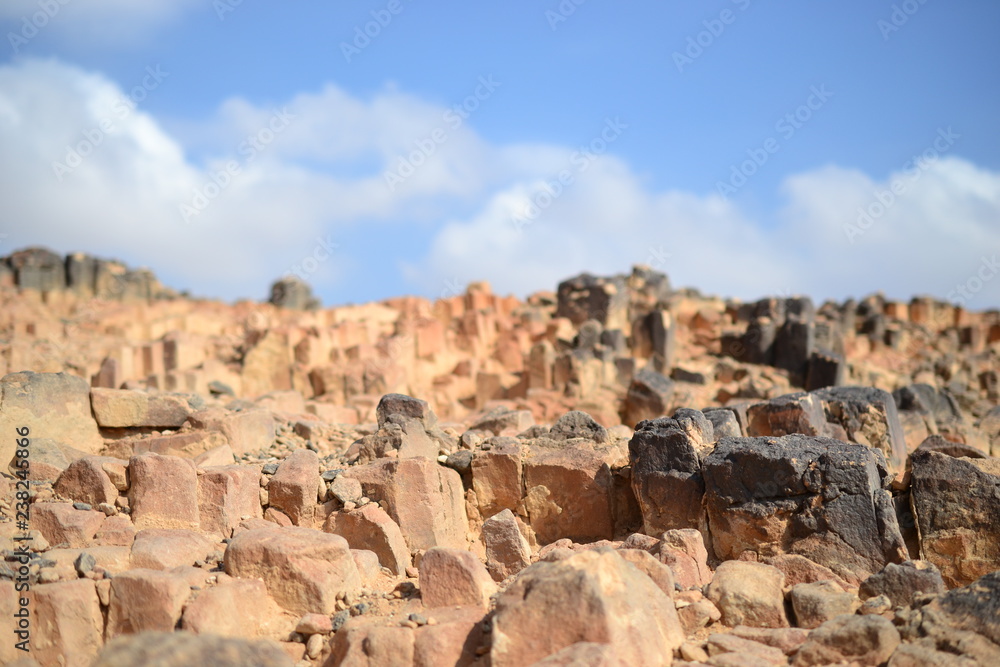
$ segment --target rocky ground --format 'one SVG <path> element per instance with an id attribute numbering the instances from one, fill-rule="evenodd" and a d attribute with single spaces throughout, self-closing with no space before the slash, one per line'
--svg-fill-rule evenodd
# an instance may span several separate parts
<path id="1" fill-rule="evenodd" d="M 321 310 L 305 285 L 289 279 L 275 284 L 270 303 L 221 304 L 176 293 L 117 262 L 31 249 L 0 259 L 0 503 L 0 615 L 14 622 L 0 643 L 0 663 L 21 665 L 714 665 L 1000 665 L 1000 312 L 974 313 L 924 297 L 897 303 L 879 296 L 816 307 L 808 298 L 784 296 L 744 304 L 672 288 L 664 274 L 640 267 L 621 277 L 578 276 L 520 302 L 477 284 L 432 302 L 411 297 Z"/>

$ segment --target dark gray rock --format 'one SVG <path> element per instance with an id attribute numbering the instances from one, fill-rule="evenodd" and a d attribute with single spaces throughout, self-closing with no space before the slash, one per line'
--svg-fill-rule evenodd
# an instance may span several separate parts
<path id="1" fill-rule="evenodd" d="M 557 304 L 556 317 L 567 317 L 576 327 L 589 320 L 595 320 L 605 327 L 611 322 L 621 317 L 627 312 L 629 294 L 624 278 L 620 276 L 601 278 L 585 273 L 560 283 L 557 289 Z"/>
<path id="2" fill-rule="evenodd" d="M 725 437 L 739 437 L 743 436 L 736 413 L 732 410 L 725 408 L 711 408 L 702 411 L 707 419 L 712 422 L 715 440 Z"/>
<path id="3" fill-rule="evenodd" d="M 851 441 L 866 444 L 882 452 L 892 471 L 901 473 L 907 456 L 904 434 L 893 397 L 886 391 L 872 387 L 847 386 L 824 388 L 811 393 L 822 400 L 827 420 L 842 427 Z"/>
<path id="4" fill-rule="evenodd" d="M 585 412 L 579 411 L 572 411 L 563 415 L 552 427 L 548 435 L 552 440 L 566 440 L 574 438 L 585 438 L 598 443 L 605 443 L 608 439 L 608 431 Z"/>
<path id="5" fill-rule="evenodd" d="M 894 607 L 912 605 L 918 594 L 943 594 L 946 590 L 940 571 L 931 563 L 924 561 L 906 561 L 900 564 L 888 563 L 884 569 L 865 580 L 859 588 L 859 597 L 863 600 L 880 595 L 886 595 Z"/>
<path id="6" fill-rule="evenodd" d="M 311 288 L 305 281 L 293 276 L 286 276 L 272 283 L 270 292 L 269 303 L 280 307 L 298 310 L 311 310 L 319 308 L 321 304 L 319 300 L 313 296 Z"/>
<path id="7" fill-rule="evenodd" d="M 847 371 L 847 364 L 843 355 L 827 350 L 817 350 L 810 355 L 805 385 L 805 389 L 809 392 L 827 387 L 840 386 L 846 381 Z"/>
<path id="8" fill-rule="evenodd" d="M 674 389 L 674 383 L 663 375 L 649 368 L 644 368 L 636 374 L 630 385 L 625 398 L 623 413 L 623 422 L 627 425 L 634 425 L 643 420 L 654 419 L 667 415 Z"/>
<path id="9" fill-rule="evenodd" d="M 63 258 L 50 250 L 38 247 L 33 247 L 11 253 L 8 262 L 15 273 L 17 285 L 23 289 L 32 289 L 44 292 L 65 289 L 66 283 L 65 268 Z"/>

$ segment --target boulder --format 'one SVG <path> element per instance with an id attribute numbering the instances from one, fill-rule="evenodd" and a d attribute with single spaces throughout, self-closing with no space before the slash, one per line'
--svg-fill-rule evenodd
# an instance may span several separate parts
<path id="1" fill-rule="evenodd" d="M 245 639 L 207 635 L 197 635 L 184 631 L 173 632 L 169 631 L 147 632 L 132 636 L 121 637 L 109 643 L 91 667 L 133 667 L 137 665 L 155 665 L 159 667 L 189 667 L 193 665 L 211 665 L 215 667 L 292 667 L 295 661 L 275 642 L 264 640 L 250 641 Z"/>
<path id="2" fill-rule="evenodd" d="M 294 451 L 280 463 L 276 472 L 267 486 L 269 505 L 285 514 L 297 526 L 312 527 L 317 503 L 317 489 L 320 481 L 318 453 L 303 447 Z"/>
<path id="3" fill-rule="evenodd" d="M 102 503 L 114 504 L 118 497 L 119 491 L 104 468 L 105 464 L 110 463 L 122 466 L 128 464 L 124 460 L 108 457 L 88 456 L 72 462 L 58 478 L 53 486 L 53 491 L 66 498 L 96 506 Z"/>
<path id="4" fill-rule="evenodd" d="M 732 560 L 720 564 L 706 591 L 706 597 L 718 607 L 722 615 L 722 622 L 729 627 L 741 625 L 776 628 L 789 626 L 784 605 L 784 574 L 776 568 L 759 563 Z"/>
<path id="5" fill-rule="evenodd" d="M 476 450 L 473 454 L 471 465 L 472 479 L 472 487 L 475 492 L 479 507 L 480 515 L 488 517 L 507 509 L 515 510 L 521 501 L 523 492 L 523 472 L 521 446 L 515 442 L 502 442 L 486 450 Z"/>
<path id="6" fill-rule="evenodd" d="M 132 519 L 137 529 L 148 528 L 168 528 L 197 530 L 200 524 L 197 471 L 193 463 L 189 460 L 177 457 L 148 453 L 131 457 L 129 464 L 130 487 L 128 492 Z"/>
<path id="7" fill-rule="evenodd" d="M 918 595 L 927 594 L 944 594 L 946 590 L 940 571 L 933 564 L 926 561 L 916 560 L 897 564 L 893 563 L 887 564 L 883 570 L 871 576 L 861 583 L 858 596 L 863 600 L 882 595 L 887 596 L 893 607 L 903 607 L 913 605 Z"/>
<path id="8" fill-rule="evenodd" d="M 798 627 L 810 629 L 818 627 L 827 621 L 839 615 L 854 613 L 860 603 L 854 594 L 847 592 L 840 586 L 832 581 L 818 581 L 820 582 L 798 584 L 792 587 L 789 593 L 789 597 Z"/>
<path id="9" fill-rule="evenodd" d="M 152 394 L 141 391 L 133 390 L 93 387 L 91 391 L 91 404 L 98 425 L 103 428 L 178 428 L 186 422 L 191 412 L 188 402 L 184 397 L 167 394 Z"/>
<path id="10" fill-rule="evenodd" d="M 500 582 L 508 577 L 516 574 L 530 565 L 531 549 L 518 524 L 518 520 L 511 510 L 507 509 L 489 518 L 482 525 L 482 539 L 486 548 L 486 561 L 487 568 L 494 580 Z"/>
<path id="11" fill-rule="evenodd" d="M 103 646 L 104 620 L 94 581 L 86 578 L 69 581 L 32 586 L 33 599 L 31 608 L 33 612 L 31 642 L 31 655 L 43 664 L 63 665 L 67 667 L 88 667 Z"/>
<path id="12" fill-rule="evenodd" d="M 398 576 L 404 575 L 411 562 L 410 553 L 400 528 L 384 510 L 374 503 L 368 503 L 362 507 L 354 510 L 331 513 L 323 530 L 343 537 L 352 549 L 365 549 L 375 553 L 382 567 L 386 567 Z"/>
<path id="13" fill-rule="evenodd" d="M 438 607 L 463 606 L 479 607 L 484 611 L 488 610 L 490 596 L 496 592 L 496 585 L 483 564 L 470 551 L 437 547 L 427 551 L 420 560 L 419 573 L 421 597 L 425 606 L 429 608 Z"/>
<path id="14" fill-rule="evenodd" d="M 878 615 L 840 615 L 824 623 L 810 633 L 805 643 L 801 646 L 792 663 L 796 667 L 845 663 L 855 664 L 861 667 L 874 667 L 885 664 L 901 642 L 900 634 L 890 620 Z"/>
<path id="15" fill-rule="evenodd" d="M 902 473 L 907 454 L 905 441 L 895 402 L 891 394 L 883 390 L 872 387 L 829 387 L 812 392 L 823 402 L 828 421 L 841 426 L 851 441 L 866 445 L 882 452 L 890 471 Z"/>
<path id="16" fill-rule="evenodd" d="M 196 561 L 205 559 L 214 549 L 214 544 L 197 532 L 183 529 L 145 529 L 137 532 L 132 544 L 130 564 L 132 568 L 142 568 L 160 570 L 169 570 L 179 566 L 192 566 Z"/>

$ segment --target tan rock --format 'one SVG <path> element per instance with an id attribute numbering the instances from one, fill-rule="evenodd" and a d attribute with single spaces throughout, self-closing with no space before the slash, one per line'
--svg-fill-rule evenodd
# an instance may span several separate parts
<path id="1" fill-rule="evenodd" d="M 107 626 L 108 640 L 123 634 L 132 634 L 149 630 L 172 632 L 181 616 L 182 609 L 190 594 L 192 582 L 190 573 L 142 569 L 133 569 L 115 576 L 112 580 Z"/>
<path id="2" fill-rule="evenodd" d="M 410 628 L 397 626 L 393 627 L 375 626 L 363 617 L 351 618 L 334 636 L 331 653 L 323 667 L 336 667 L 342 665 L 350 667 L 375 667 L 381 665 L 414 665 L 414 632 Z"/>
<path id="3" fill-rule="evenodd" d="M 98 425 L 105 428 L 177 428 L 184 424 L 191 411 L 187 402 L 183 397 L 164 394 L 151 394 L 140 391 L 94 387 L 91 391 L 91 403 Z"/>
<path id="4" fill-rule="evenodd" d="M 405 574 L 406 568 L 411 565 L 410 553 L 400 528 L 384 510 L 374 503 L 369 503 L 356 510 L 336 512 L 330 515 L 324 527 L 324 531 L 342 536 L 348 543 L 352 549 L 368 549 L 376 554 L 382 566 L 387 568 L 398 576 Z"/>
<path id="5" fill-rule="evenodd" d="M 832 581 L 818 581 L 820 582 L 798 584 L 792 587 L 789 593 L 789 598 L 795 615 L 796 625 L 801 628 L 811 629 L 819 626 L 838 615 L 851 614 L 860 606 L 860 602 L 854 594 L 846 592 L 838 585 Z"/>
<path id="6" fill-rule="evenodd" d="M 268 448 L 273 443 L 275 436 L 275 422 L 271 411 L 266 409 L 250 409 L 237 412 L 229 412 L 220 408 L 208 408 L 191 414 L 189 421 L 194 427 L 220 432 L 224 435 L 237 455 Z"/>
<path id="7" fill-rule="evenodd" d="M 93 510 L 76 510 L 71 503 L 56 503 L 37 503 L 32 505 L 31 518 L 31 525 L 39 531 L 51 545 L 65 544 L 72 548 L 86 547 L 90 544 L 106 519 L 104 513 Z"/>
<path id="8" fill-rule="evenodd" d="M 167 570 L 180 566 L 192 566 L 197 560 L 201 560 L 214 550 L 214 543 L 196 532 L 182 529 L 144 529 L 136 533 L 131 552 L 131 567 L 160 570 Z"/>
<path id="9" fill-rule="evenodd" d="M 263 515 L 259 497 L 259 484 L 260 472 L 258 466 L 235 465 L 203 467 L 204 474 L 197 476 L 200 530 L 221 537 L 230 537 L 236 526 L 247 517 L 260 519 Z"/>
<path id="10" fill-rule="evenodd" d="M 303 448 L 296 450 L 282 462 L 268 484 L 269 504 L 287 515 L 294 525 L 311 527 L 314 520 L 319 480 L 319 462 L 318 455 L 310 449 Z"/>
<path id="11" fill-rule="evenodd" d="M 133 542 L 136 531 L 129 517 L 124 515 L 116 515 L 107 518 L 101 525 L 94 537 L 94 544 L 104 546 L 123 546 L 130 547 Z"/>
<path id="12" fill-rule="evenodd" d="M 471 466 L 473 486 L 479 505 L 480 514 L 486 518 L 507 509 L 515 511 L 522 498 L 523 486 L 521 455 L 521 446 L 513 444 L 504 444 L 485 451 L 479 450 L 474 453 Z"/>
<path id="13" fill-rule="evenodd" d="M 471 552 L 457 549 L 436 547 L 429 550 L 421 558 L 419 567 L 421 596 L 425 607 L 478 606 L 484 610 L 488 609 L 490 596 L 496 592 L 496 585 L 483 564 Z"/>
<path id="14" fill-rule="evenodd" d="M 486 549 L 487 568 L 494 580 L 500 582 L 508 577 L 516 574 L 530 565 L 531 549 L 520 528 L 518 519 L 508 508 L 489 518 L 483 523 L 482 536 Z"/>
<path id="15" fill-rule="evenodd" d="M 104 464 L 116 464 L 124 467 L 128 462 L 110 457 L 88 456 L 72 462 L 60 476 L 53 486 L 53 491 L 66 498 L 96 506 L 102 503 L 114 504 L 118 496 L 118 490 L 107 473 L 104 469 Z"/>
<path id="16" fill-rule="evenodd" d="M 94 582 L 88 578 L 33 586 L 33 619 L 31 641 L 31 655 L 43 664 L 64 665 L 68 667 L 88 667 L 103 646 L 104 620 Z"/>
<path id="17" fill-rule="evenodd" d="M 828 621 L 812 631 L 796 655 L 792 664 L 798 667 L 803 667 L 820 664 L 852 663 L 864 667 L 885 664 L 901 642 L 900 634 L 889 620 L 877 615 L 842 615 Z"/>
<path id="18" fill-rule="evenodd" d="M 252 638 L 264 636 L 279 639 L 288 633 L 291 624 L 290 620 L 283 617 L 282 610 L 271 597 L 262 581 L 250 579 L 237 579 L 203 590 L 183 609 L 182 628 L 195 633 L 237 637 Z M 232 612 L 239 609 L 239 613 Z"/>
<path id="19" fill-rule="evenodd" d="M 694 529 L 673 529 L 665 532 L 662 536 L 662 543 L 659 550 L 659 560 L 669 566 L 674 573 L 675 581 L 684 588 L 692 588 L 704 586 L 711 581 L 712 573 L 707 562 L 708 556 L 702 533 Z"/>
<path id="20" fill-rule="evenodd" d="M 200 521 L 198 503 L 198 485 L 196 469 L 191 460 L 149 453 L 131 457 L 129 464 L 130 487 L 128 494 L 133 522 L 137 529 L 149 528 L 198 529 Z"/>
<path id="21" fill-rule="evenodd" d="M 667 597 L 674 599 L 675 591 L 673 574 L 670 568 L 645 551 L 634 549 L 619 549 L 618 553 L 622 558 L 629 562 L 642 572 L 648 576 Z"/>
<path id="22" fill-rule="evenodd" d="M 723 623 L 728 626 L 745 625 L 756 627 L 788 627 L 789 623 L 785 613 L 783 592 L 784 576 L 777 568 L 759 563 L 736 561 L 727 561 L 719 565 L 705 595 L 720 608 Z"/>

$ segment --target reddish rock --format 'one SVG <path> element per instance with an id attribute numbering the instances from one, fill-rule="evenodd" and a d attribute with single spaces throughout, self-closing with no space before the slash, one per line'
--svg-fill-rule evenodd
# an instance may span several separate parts
<path id="1" fill-rule="evenodd" d="M 672 570 L 645 551 L 633 549 L 621 549 L 616 552 L 623 558 L 650 578 L 664 594 L 673 600 L 675 592 L 675 586 Z"/>
<path id="2" fill-rule="evenodd" d="M 438 622 L 434 625 L 424 625 L 415 630 L 414 652 L 413 663 L 414 667 L 436 667 L 440 665 L 454 665 L 463 667 L 473 664 L 477 657 L 477 649 L 484 645 L 485 639 L 481 623 L 483 615 L 480 607 L 463 607 L 450 609 L 434 609 L 433 618 Z"/>
<path id="3" fill-rule="evenodd" d="M 318 455 L 310 449 L 297 449 L 280 463 L 277 471 L 272 477 L 267 487 L 270 505 L 286 514 L 294 525 L 312 527 L 317 501 L 317 488 L 320 480 Z"/>
<path id="4" fill-rule="evenodd" d="M 685 588 L 700 587 L 710 582 L 712 578 L 712 573 L 707 563 L 708 556 L 703 537 L 700 531 L 692 529 L 674 529 L 665 532 L 662 537 L 663 541 L 659 551 L 659 557 L 662 562 L 671 567 L 674 573 L 676 582 Z"/>
<path id="5" fill-rule="evenodd" d="M 519 572 L 530 565 L 531 549 L 519 527 L 517 518 L 508 508 L 484 521 L 482 529 L 482 539 L 486 548 L 487 568 L 494 580 L 499 582 Z"/>
<path id="6" fill-rule="evenodd" d="M 155 454 L 142 454 L 131 457 L 129 464 L 130 487 L 128 492 L 133 522 L 137 529 L 150 528 L 199 529 L 198 486 L 196 468 L 190 460 Z"/>
<path id="7" fill-rule="evenodd" d="M 150 630 L 173 631 L 181 617 L 182 609 L 191 592 L 191 586 L 194 582 L 189 571 L 165 571 L 145 569 L 133 569 L 115 576 L 111 581 L 110 603 L 108 608 L 107 635 L 108 639 L 124 634 L 132 634 Z"/>
<path id="8" fill-rule="evenodd" d="M 194 531 L 179 529 L 147 529 L 136 532 L 131 552 L 131 567 L 161 570 L 167 570 L 180 566 L 191 566 L 198 560 L 202 560 L 215 549 L 214 545 L 211 541 Z"/>
<path id="9" fill-rule="evenodd" d="M 116 515 L 109 517 L 102 523 L 95 536 L 94 541 L 95 545 L 112 546 L 132 546 L 136 531 L 129 517 L 124 515 Z"/>
<path id="10" fill-rule="evenodd" d="M 223 537 L 230 537 L 234 528 L 247 518 L 263 518 L 259 496 L 260 488 L 259 484 L 260 472 L 258 466 L 230 465 L 203 468 L 204 473 L 197 477 L 200 529 L 204 532 Z"/>
<path id="11" fill-rule="evenodd" d="M 137 441 L 134 445 L 133 452 L 139 454 L 150 452 L 165 455 L 171 455 L 195 459 L 198 464 L 198 458 L 209 451 L 228 446 L 228 441 L 220 432 L 197 430 L 166 435 L 154 436 Z"/>
<path id="12" fill-rule="evenodd" d="M 323 667 L 338 667 L 342 665 L 374 666 L 379 665 L 414 665 L 414 632 L 408 627 L 385 627 L 372 625 L 365 617 L 358 617 L 349 620 L 333 637 L 331 653 Z"/>
<path id="13" fill-rule="evenodd" d="M 218 408 L 209 408 L 190 415 L 189 421 L 194 427 L 219 432 L 225 436 L 233 450 L 237 455 L 270 447 L 275 437 L 275 425 L 274 418 L 270 410 L 262 409 L 249 409 L 238 412 L 231 412 Z"/>
<path id="14" fill-rule="evenodd" d="M 31 641 L 31 655 L 43 665 L 64 665 L 68 667 L 88 667 L 103 646 L 104 620 L 94 582 L 88 578 L 69 581 L 33 586 L 31 590 L 33 598 L 32 608 L 33 614 Z"/>
<path id="15" fill-rule="evenodd" d="M 759 563 L 736 561 L 727 561 L 719 565 L 706 592 L 706 597 L 718 606 L 722 614 L 722 622 L 730 627 L 741 625 L 776 628 L 789 626 L 784 605 L 784 574 L 776 568 Z"/>
<path id="16" fill-rule="evenodd" d="M 820 581 L 833 581 L 846 590 L 851 585 L 827 567 L 817 564 L 805 557 L 797 554 L 784 554 L 768 559 L 764 562 L 782 571 L 785 576 L 785 586 L 790 587 L 803 583 L 812 583 Z M 856 585 L 857 580 L 850 582 Z"/>
<path id="17" fill-rule="evenodd" d="M 496 590 L 496 585 L 483 564 L 469 551 L 439 547 L 428 550 L 419 562 L 421 599 L 426 607 L 469 606 L 480 607 L 485 611 L 489 606 L 489 598 Z"/>
<path id="18" fill-rule="evenodd" d="M 190 408 L 184 397 L 162 394 L 151 394 L 141 391 L 101 388 L 96 387 L 91 390 L 91 404 L 98 425 L 105 428 L 177 428 L 184 424 L 190 413 Z"/>
<path id="19" fill-rule="evenodd" d="M 104 469 L 104 464 L 114 464 L 124 466 L 128 463 L 124 460 L 108 457 L 88 456 L 72 462 L 60 476 L 53 486 L 53 491 L 66 498 L 96 506 L 102 503 L 114 504 L 118 497 L 118 490 L 108 474 Z"/>
<path id="20" fill-rule="evenodd" d="M 411 564 L 410 553 L 400 528 L 384 510 L 374 503 L 369 503 L 356 510 L 336 512 L 330 515 L 324 527 L 325 531 L 345 538 L 352 549 L 365 549 L 374 552 L 377 556 L 381 565 L 400 577 Z"/>
<path id="21" fill-rule="evenodd" d="M 198 592 L 196 597 L 183 609 L 182 628 L 198 634 L 204 634 L 251 638 L 263 636 L 270 636 L 276 639 L 289 631 L 290 621 L 282 616 L 282 611 L 268 593 L 265 585 L 262 581 L 250 579 L 237 579 Z"/>
<path id="22" fill-rule="evenodd" d="M 515 511 L 522 498 L 523 488 L 521 453 L 521 445 L 510 443 L 496 446 L 487 451 L 479 450 L 474 453 L 471 466 L 473 486 L 481 515 L 488 517 L 507 509 Z"/>
<path id="23" fill-rule="evenodd" d="M 50 545 L 66 544 L 73 549 L 90 545 L 106 518 L 103 513 L 93 510 L 76 510 L 71 503 L 36 503 L 31 506 L 31 525 L 41 533 Z"/>

